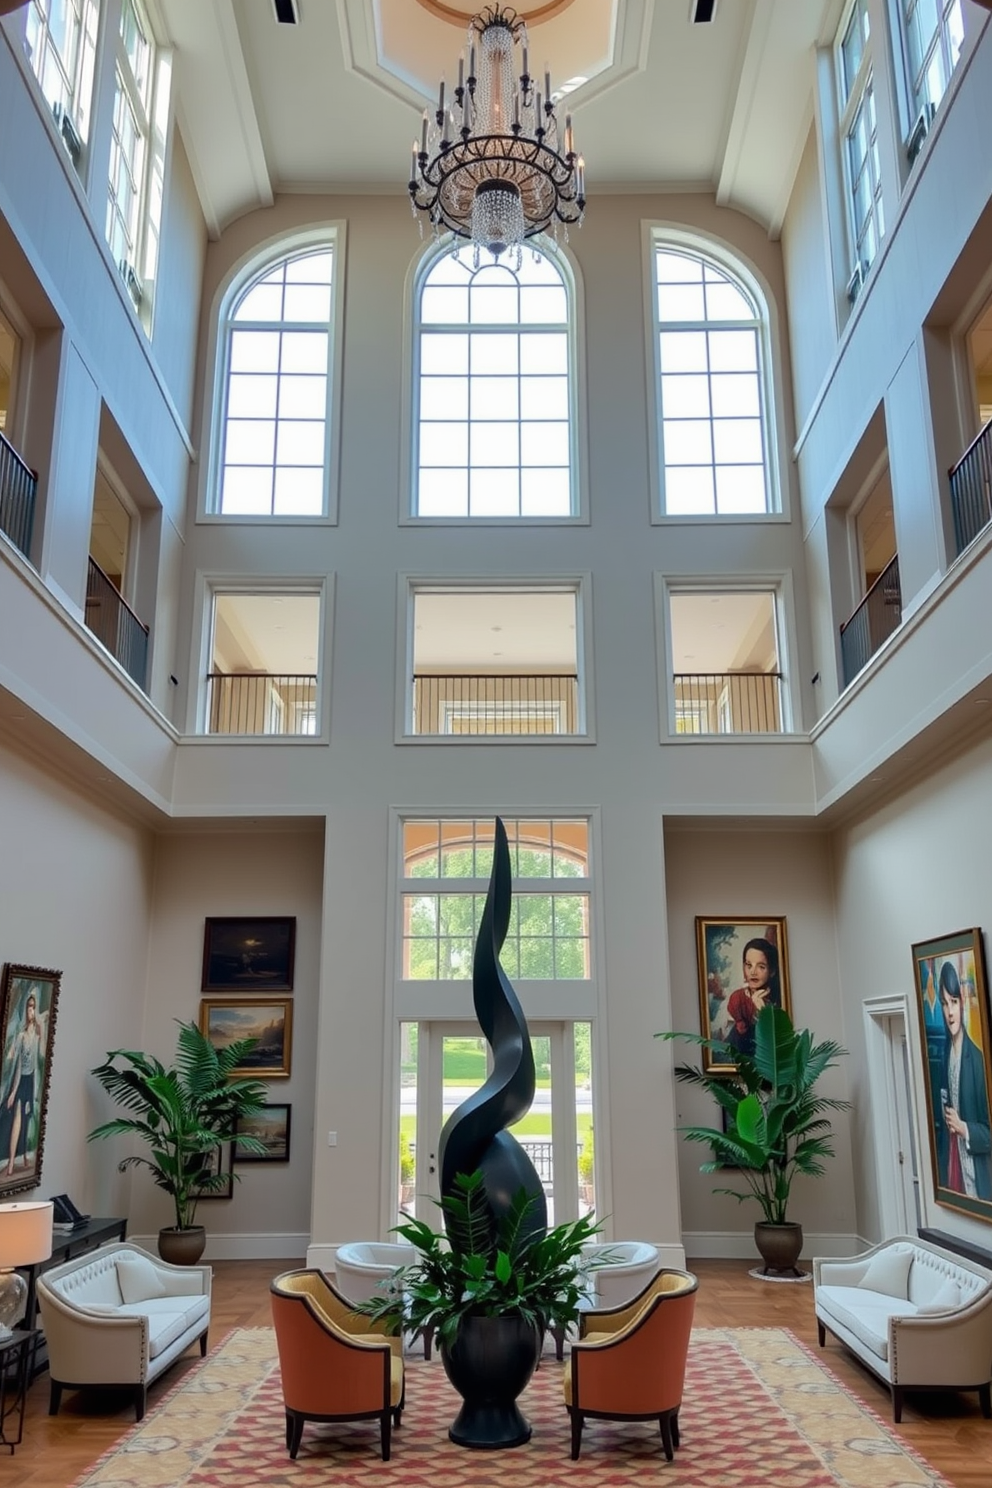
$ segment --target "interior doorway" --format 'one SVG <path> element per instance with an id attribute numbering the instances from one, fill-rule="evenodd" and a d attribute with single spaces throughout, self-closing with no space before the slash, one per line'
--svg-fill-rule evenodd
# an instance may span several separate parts
<path id="1" fill-rule="evenodd" d="M 910 1045 L 907 1030 L 906 999 L 894 997 L 865 1004 L 868 1066 L 878 1182 L 879 1218 L 882 1234 L 915 1234 L 925 1221 L 921 1184 Z"/>
<path id="2" fill-rule="evenodd" d="M 483 1084 L 492 1067 L 491 1052 L 476 1023 L 426 1020 L 401 1023 L 397 1207 L 438 1228 L 438 1212 L 434 1201 L 439 1198 L 438 1139 L 444 1124 L 460 1103 Z M 591 1025 L 587 1022 L 531 1022 L 530 1029 L 536 1072 L 536 1094 L 530 1110 L 511 1131 L 531 1156 L 547 1197 L 549 1224 L 573 1219 L 595 1207 L 591 1049 Z"/>

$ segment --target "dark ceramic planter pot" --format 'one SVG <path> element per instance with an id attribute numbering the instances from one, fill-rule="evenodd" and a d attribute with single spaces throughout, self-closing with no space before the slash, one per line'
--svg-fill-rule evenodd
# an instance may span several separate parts
<path id="1" fill-rule="evenodd" d="M 516 1316 L 464 1317 L 453 1345 L 441 1344 L 440 1353 L 447 1376 L 464 1401 L 448 1435 L 455 1444 L 477 1449 L 490 1450 L 519 1446 L 531 1438 L 531 1427 L 515 1403 L 533 1374 L 539 1359 L 542 1339 L 540 1329 Z"/>
<path id="2" fill-rule="evenodd" d="M 206 1244 L 205 1227 L 201 1225 L 182 1229 L 173 1226 L 162 1228 L 159 1233 L 158 1246 L 160 1257 L 169 1263 L 177 1265 L 195 1265 L 202 1255 Z"/>
<path id="3" fill-rule="evenodd" d="M 756 1223 L 754 1229 L 755 1243 L 764 1262 L 765 1273 L 790 1271 L 799 1276 L 797 1264 L 803 1243 L 802 1225 L 792 1222 L 777 1224 L 762 1221 Z"/>

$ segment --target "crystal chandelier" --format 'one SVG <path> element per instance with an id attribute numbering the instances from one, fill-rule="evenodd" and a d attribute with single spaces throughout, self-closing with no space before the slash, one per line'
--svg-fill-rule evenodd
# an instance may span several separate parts
<path id="1" fill-rule="evenodd" d="M 426 213 L 437 237 L 444 229 L 475 244 L 476 263 L 483 248 L 497 257 L 515 249 L 519 267 L 522 241 L 538 233 L 550 232 L 557 241 L 558 226 L 581 223 L 585 205 L 584 161 L 575 151 L 571 116 L 566 113 L 561 137 L 549 72 L 545 69 L 543 92 L 528 72 L 528 39 L 525 21 L 510 7 L 492 3 L 469 23 L 466 52 L 458 60 L 458 81 L 449 107 L 442 78 L 436 112 L 424 111 L 420 146 L 413 142 L 409 188 L 413 210 Z M 522 69 L 518 78 L 514 76 L 514 50 L 518 42 L 522 48 Z"/>

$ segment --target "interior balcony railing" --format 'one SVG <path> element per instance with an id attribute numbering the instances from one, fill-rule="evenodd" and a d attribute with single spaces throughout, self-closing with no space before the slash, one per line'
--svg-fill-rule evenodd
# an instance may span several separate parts
<path id="1" fill-rule="evenodd" d="M 782 688 L 783 675 L 780 671 L 762 672 L 735 671 L 723 673 L 690 673 L 674 674 L 675 721 L 677 734 L 703 734 L 732 735 L 781 732 L 783 728 Z"/>
<path id="2" fill-rule="evenodd" d="M 85 621 L 87 626 L 141 689 L 145 690 L 149 631 L 122 597 L 118 590 L 96 562 L 90 557 L 88 564 Z"/>
<path id="3" fill-rule="evenodd" d="M 305 736 L 317 733 L 316 699 L 318 678 L 315 674 L 230 673 L 212 672 L 207 675 L 207 733 L 264 736 Z"/>
<path id="4" fill-rule="evenodd" d="M 949 472 L 951 503 L 957 555 L 961 554 L 971 542 L 992 520 L 992 420 L 984 427 L 955 466 Z"/>
<path id="5" fill-rule="evenodd" d="M 488 674 L 458 675 L 415 673 L 413 680 L 412 734 L 417 735 L 524 735 L 576 734 L 579 730 L 579 683 L 575 674 Z"/>
<path id="6" fill-rule="evenodd" d="M 844 686 L 849 685 L 879 648 L 900 627 L 902 615 L 898 556 L 895 556 L 874 582 L 853 614 L 840 628 L 840 633 Z"/>
<path id="7" fill-rule="evenodd" d="M 25 557 L 29 558 L 36 500 L 37 476 L 25 463 L 6 437 L 0 432 L 0 529 Z"/>

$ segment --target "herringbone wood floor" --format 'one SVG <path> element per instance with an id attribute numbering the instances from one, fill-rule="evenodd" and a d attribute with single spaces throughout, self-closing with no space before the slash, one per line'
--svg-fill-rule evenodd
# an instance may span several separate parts
<path id="1" fill-rule="evenodd" d="M 24 1438 L 13 1462 L 2 1470 L 2 1478 L 23 1488 L 65 1488 L 127 1429 L 133 1420 L 133 1409 L 123 1398 L 98 1392 L 66 1394 L 58 1418 L 48 1417 L 48 1375 L 41 1375 L 30 1390 Z M 975 1396 L 911 1396 L 898 1432 L 958 1488 L 988 1488 L 992 1482 L 992 1422 L 982 1419 Z M 702 1326 L 780 1326 L 789 1328 L 816 1349 L 811 1285 L 766 1284 L 748 1277 L 748 1262 L 701 1261 L 689 1264 L 700 1278 L 695 1320 Z M 283 1267 L 278 1261 L 215 1263 L 212 1335 L 217 1340 L 231 1327 L 269 1325 L 268 1282 Z M 888 1393 L 835 1342 L 829 1339 L 823 1356 L 840 1379 L 886 1419 L 891 1420 Z M 150 1390 L 149 1408 L 200 1355 L 193 1349 Z"/>

